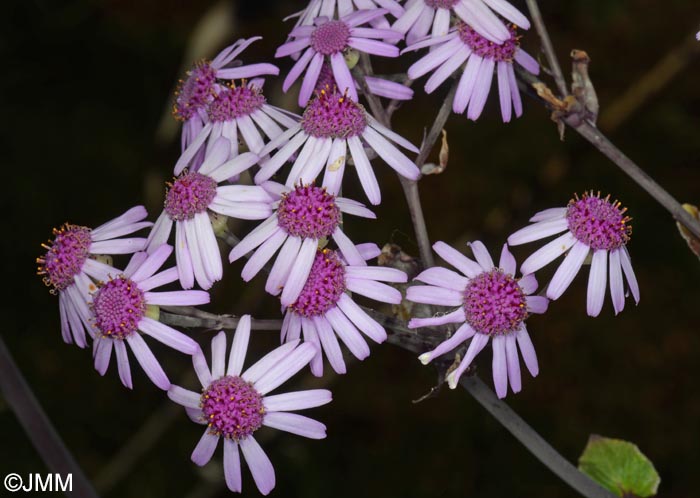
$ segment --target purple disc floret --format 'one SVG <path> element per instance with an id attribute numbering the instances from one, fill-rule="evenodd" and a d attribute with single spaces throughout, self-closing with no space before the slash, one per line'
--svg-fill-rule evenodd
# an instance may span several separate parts
<path id="1" fill-rule="evenodd" d="M 201 409 L 206 420 L 211 434 L 228 438 L 238 441 L 251 435 L 262 426 L 265 412 L 263 404 L 263 397 L 252 384 L 235 375 L 227 375 L 212 382 L 203 392 L 201 396 Z"/>
<path id="2" fill-rule="evenodd" d="M 242 84 L 241 85 L 228 87 L 223 90 L 216 95 L 207 107 L 207 114 L 211 122 L 220 122 L 231 121 L 240 117 L 249 115 L 262 107 L 266 100 L 257 86 Z"/>
<path id="3" fill-rule="evenodd" d="M 318 97 L 309 104 L 302 115 L 301 126 L 308 135 L 318 138 L 347 138 L 362 135 L 368 123 L 366 112 L 362 105 L 347 97 L 347 93 L 343 94 L 332 92 L 327 86 L 318 93 Z"/>
<path id="4" fill-rule="evenodd" d="M 93 301 L 93 309 L 95 316 L 95 324 L 98 330 L 105 336 L 115 339 L 122 340 L 138 330 L 139 323 L 146 313 L 146 303 L 144 293 L 135 283 L 128 278 L 122 276 L 104 283 L 95 294 Z"/>
<path id="5" fill-rule="evenodd" d="M 308 318 L 325 314 L 328 310 L 336 306 L 346 288 L 345 273 L 345 267 L 335 251 L 324 249 L 316 254 L 308 279 L 295 303 L 290 306 L 291 310 L 297 314 Z"/>
<path id="6" fill-rule="evenodd" d="M 612 250 L 626 245 L 630 239 L 632 228 L 628 222 L 632 219 L 625 215 L 626 208 L 621 208 L 621 202 L 610 202 L 610 196 L 603 198 L 585 192 L 580 198 L 577 196 L 569 202 L 566 215 L 569 229 L 576 238 L 595 250 L 601 249 Z"/>
<path id="7" fill-rule="evenodd" d="M 290 235 L 297 237 L 319 239 L 332 236 L 335 230 L 340 225 L 340 210 L 335 201 L 335 196 L 328 193 L 325 189 L 312 185 L 299 185 L 293 190 L 285 194 L 280 202 L 278 209 L 278 222 L 280 227 Z"/>
<path id="8" fill-rule="evenodd" d="M 214 179 L 209 176 L 194 172 L 185 172 L 176 179 L 171 185 L 166 195 L 165 205 L 164 210 L 172 220 L 179 221 L 191 219 L 197 214 L 205 212 L 208 207 L 216 195 L 217 183 Z"/>
<path id="9" fill-rule="evenodd" d="M 464 308 L 467 322 L 478 332 L 491 336 L 502 335 L 517 331 L 528 316 L 526 297 L 521 287 L 513 276 L 504 272 L 500 269 L 494 269 L 489 272 L 485 272 L 470 280 L 464 292 L 465 300 Z"/>
<path id="10" fill-rule="evenodd" d="M 46 285 L 53 287 L 53 292 L 65 290 L 68 286 L 72 285 L 76 276 L 81 273 L 84 264 L 90 253 L 91 240 L 89 228 L 66 223 L 53 231 L 55 238 L 49 245 L 42 245 L 48 250 L 43 257 L 37 258 L 38 268 L 38 274 L 44 275 L 43 280 Z"/>

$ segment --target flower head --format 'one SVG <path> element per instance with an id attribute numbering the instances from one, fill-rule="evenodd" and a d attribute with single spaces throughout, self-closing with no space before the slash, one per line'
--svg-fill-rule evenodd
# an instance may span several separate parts
<path id="1" fill-rule="evenodd" d="M 344 343 L 355 357 L 363 361 L 371 353 L 363 334 L 380 344 L 387 338 L 383 327 L 357 305 L 346 291 L 365 296 L 384 303 L 399 304 L 402 298 L 400 291 L 382 282 L 403 283 L 407 281 L 406 273 L 393 268 L 368 266 L 363 262 L 376 256 L 381 252 L 375 244 L 364 244 L 356 246 L 363 259 L 362 265 L 348 264 L 339 252 L 329 249 L 317 250 L 309 275 L 296 301 L 287 307 L 282 327 L 282 340 L 291 341 L 297 340 L 303 331 L 304 341 L 316 343 L 320 348 L 311 363 L 311 372 L 320 377 L 323 373 L 323 361 L 321 351 L 324 351 L 334 371 L 341 374 L 347 372 L 339 344 L 338 337 Z"/>
<path id="2" fill-rule="evenodd" d="M 95 333 L 93 345 L 96 370 L 103 376 L 109 365 L 113 348 L 116 354 L 118 370 L 121 381 L 127 388 L 132 388 L 132 380 L 126 345 L 128 344 L 137 360 L 153 383 L 160 388 L 166 390 L 171 386 L 168 377 L 144 340 L 143 333 L 178 351 L 191 355 L 200 349 L 197 343 L 186 335 L 148 316 L 149 306 L 171 305 L 178 306 L 201 305 L 209 302 L 209 293 L 202 291 L 179 291 L 153 292 L 154 289 L 173 282 L 179 277 L 175 267 L 158 272 L 174 249 L 168 245 L 161 245 L 150 254 L 137 252 L 123 271 L 116 270 L 98 285 L 92 296 L 90 311 Z"/>
<path id="3" fill-rule="evenodd" d="M 453 14 L 470 26 L 480 35 L 495 44 L 501 44 L 510 38 L 508 30 L 499 17 L 499 15 L 524 29 L 529 29 L 530 23 L 526 17 L 506 0 L 409 0 L 406 4 L 405 13 L 399 17 L 391 28 L 406 35 L 406 41 L 410 45 L 426 37 L 430 33 L 430 38 L 437 38 L 446 35 L 450 28 L 451 18 Z"/>
<path id="4" fill-rule="evenodd" d="M 401 35 L 389 29 L 359 27 L 363 24 L 379 18 L 387 13 L 387 9 L 365 9 L 353 12 L 338 19 L 333 20 L 326 17 L 319 17 L 314 20 L 315 26 L 298 26 L 291 31 L 289 36 L 292 40 L 282 45 L 277 49 L 275 57 L 282 57 L 295 54 L 303 50 L 303 53 L 285 79 L 282 89 L 286 92 L 306 69 L 306 73 L 303 79 L 298 101 L 301 107 L 305 107 L 315 90 L 324 61 L 330 63 L 335 83 L 342 93 L 347 92 L 354 102 L 358 100 L 357 88 L 343 54 L 349 49 L 380 56 L 395 57 L 399 56 L 399 50 L 395 46 L 377 39 L 387 38 L 396 40 L 400 39 Z"/>
<path id="5" fill-rule="evenodd" d="M 539 65 L 530 55 L 519 47 L 519 37 L 514 26 L 508 28 L 509 37 L 497 45 L 487 39 L 468 24 L 460 22 L 445 36 L 416 43 L 406 48 L 405 51 L 416 50 L 431 45 L 434 49 L 411 66 L 408 71 L 409 78 L 415 79 L 435 70 L 424 86 L 426 93 L 431 93 L 466 63 L 460 77 L 453 103 L 453 111 L 460 114 L 466 111 L 469 119 L 476 120 L 481 114 L 487 100 L 495 71 L 497 75 L 501 110 L 503 121 L 509 123 L 514 108 L 516 117 L 522 115 L 522 103 L 515 77 L 513 65 L 515 61 L 532 74 L 539 74 Z"/>
<path id="6" fill-rule="evenodd" d="M 247 151 L 230 159 L 231 142 L 226 138 L 221 136 L 214 144 L 198 170 L 193 172 L 185 170 L 168 185 L 163 210 L 148 238 L 148 252 L 168 241 L 174 223 L 176 231 L 176 255 L 180 281 L 184 289 L 192 288 L 195 281 L 204 289 L 209 289 L 214 283 L 222 278 L 223 270 L 219 249 L 209 216 L 210 212 L 230 217 L 249 220 L 263 219 L 272 213 L 270 205 L 272 199 L 262 187 L 242 185 L 218 185 L 223 181 L 239 174 L 258 162 L 258 156 Z"/>
<path id="7" fill-rule="evenodd" d="M 417 153 L 418 149 L 405 139 L 382 125 L 366 112 L 363 106 L 345 94 L 327 88 L 320 91 L 317 97 L 307 105 L 300 123 L 289 129 L 277 139 L 270 142 L 262 149 L 261 154 L 267 154 L 278 148 L 269 160 L 263 161 L 254 181 L 259 184 L 269 179 L 300 149 L 285 184 L 290 188 L 300 182 L 308 183 L 315 180 L 325 166 L 325 172 L 322 184 L 332 194 L 337 194 L 340 190 L 348 152 L 352 158 L 363 188 L 371 203 L 378 204 L 382 200 L 378 183 L 365 150 L 365 144 L 398 173 L 407 178 L 416 179 L 421 175 L 415 163 L 400 151 L 393 143 Z"/>
<path id="8" fill-rule="evenodd" d="M 119 238 L 145 228 L 152 226 L 152 222 L 142 221 L 148 216 L 144 206 L 136 206 L 118 217 L 94 229 L 82 226 L 66 223 L 59 228 L 53 230 L 54 239 L 43 245 L 46 253 L 37 259 L 38 268 L 37 273 L 43 276 L 44 283 L 51 288 L 52 293 L 58 294 L 63 339 L 67 343 L 75 342 L 81 348 L 86 346 L 85 331 L 92 337 L 94 333 L 90 318 L 88 306 L 91 291 L 95 289 L 95 282 L 102 280 L 115 271 L 112 267 L 96 259 L 96 255 L 130 254 L 144 249 L 146 242 L 145 237 Z"/>
<path id="9" fill-rule="evenodd" d="M 533 294 L 537 288 L 537 280 L 530 274 L 516 279 L 516 261 L 505 244 L 502 250 L 499 266 L 495 266 L 490 254 L 481 242 L 477 241 L 470 244 L 476 260 L 470 259 L 443 242 L 436 243 L 433 248 L 442 258 L 460 271 L 462 275 L 442 267 L 429 268 L 415 278 L 429 285 L 412 286 L 407 289 L 407 299 L 416 302 L 435 305 L 459 307 L 450 313 L 430 318 L 414 318 L 409 323 L 409 327 L 437 326 L 453 323 L 462 323 L 456 332 L 432 351 L 420 355 L 419 360 L 425 364 L 471 340 L 465 354 L 458 367 L 449 374 L 447 380 L 450 387 L 455 388 L 461 376 L 481 350 L 491 341 L 493 353 L 492 372 L 497 395 L 501 398 L 506 396 L 509 382 L 513 393 L 521 391 L 521 379 L 518 350 L 532 376 L 536 376 L 539 370 L 536 354 L 525 325 L 526 320 L 530 313 L 544 313 L 548 305 L 548 299 Z"/>
<path id="10" fill-rule="evenodd" d="M 198 62 L 188 71 L 185 79 L 180 81 L 172 111 L 175 118 L 184 123 L 182 134 L 182 148 L 183 152 L 198 138 L 205 124 L 209 122 L 209 117 L 207 113 L 207 106 L 226 86 L 222 84 L 221 80 L 247 79 L 265 75 L 279 75 L 279 69 L 274 65 L 267 63 L 262 63 L 242 65 L 234 60 L 252 43 L 262 38 L 260 36 L 247 39 L 241 39 L 224 49 L 213 60 L 203 60 Z"/>
<path id="11" fill-rule="evenodd" d="M 300 391 L 274 395 L 267 395 L 309 363 L 317 351 L 313 344 L 296 341 L 278 347 L 242 373 L 249 340 L 251 324 L 250 316 L 244 315 L 240 320 L 233 341 L 228 362 L 226 366 L 226 334 L 222 331 L 212 339 L 212 360 L 210 369 L 203 354 L 199 351 L 193 358 L 193 364 L 202 388 L 200 394 L 175 385 L 170 388 L 168 395 L 173 401 L 183 406 L 192 420 L 207 427 L 191 456 L 193 462 L 201 466 L 209 462 L 220 440 L 223 439 L 223 464 L 226 484 L 231 491 L 242 492 L 242 484 L 239 448 L 243 454 L 257 487 L 265 496 L 275 487 L 275 471 L 269 459 L 255 439 L 254 433 L 263 426 L 281 430 L 312 439 L 323 439 L 326 435 L 325 425 L 310 418 L 290 412 L 324 405 L 331 401 L 331 392 L 324 389 Z"/>
<path id="12" fill-rule="evenodd" d="M 558 299 L 570 285 L 592 251 L 592 256 L 587 295 L 587 314 L 596 317 L 602 309 L 609 275 L 611 296 L 615 313 L 623 311 L 625 303 L 625 293 L 623 281 L 623 271 L 634 300 L 639 303 L 639 289 L 626 246 L 630 239 L 632 229 L 626 211 L 618 201 L 611 202 L 610 196 L 603 198 L 591 191 L 574 197 L 565 208 L 551 208 L 538 213 L 529 220 L 534 223 L 517 231 L 508 238 L 509 245 L 518 245 L 566 232 L 535 252 L 525 260 L 522 266 L 522 272 L 534 272 L 545 266 L 561 255 L 567 255 L 555 273 L 547 289 L 547 296 L 551 299 Z"/>
<path id="13" fill-rule="evenodd" d="M 270 271 L 265 288 L 272 296 L 281 293 L 282 306 L 287 306 L 295 302 L 302 290 L 312 268 L 318 246 L 330 239 L 334 240 L 345 259 L 359 265 L 365 265 L 364 260 L 356 248 L 340 228 L 340 214 L 345 213 L 373 219 L 374 214 L 358 202 L 336 196 L 313 184 L 300 184 L 291 189 L 272 182 L 267 182 L 263 185 L 277 200 L 270 203 L 275 212 L 235 246 L 228 257 L 232 263 L 252 250 L 256 251 L 243 268 L 241 275 L 245 281 L 251 280 L 279 250 L 279 254 Z"/>
<path id="14" fill-rule="evenodd" d="M 265 141 L 274 139 L 281 135 L 284 129 L 297 124 L 298 118 L 274 106 L 268 105 L 260 87 L 244 80 L 238 85 L 222 86 L 205 107 L 207 122 L 194 137 L 190 144 L 183 151 L 174 168 L 174 174 L 179 175 L 187 166 L 192 170 L 197 170 L 202 161 L 204 153 L 209 153 L 218 140 L 222 137 L 228 139 L 230 144 L 227 160 L 234 158 L 240 154 L 239 141 L 246 146 L 249 151 L 258 154 L 265 145 Z"/>

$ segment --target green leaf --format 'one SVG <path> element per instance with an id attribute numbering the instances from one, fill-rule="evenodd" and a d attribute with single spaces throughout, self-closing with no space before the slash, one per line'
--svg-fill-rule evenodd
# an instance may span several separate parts
<path id="1" fill-rule="evenodd" d="M 579 460 L 579 469 L 604 487 L 621 497 L 636 497 L 645 498 L 656 495 L 660 479 L 652 463 L 639 449 L 636 445 L 623 440 L 607 438 L 591 434 L 587 445 Z"/>

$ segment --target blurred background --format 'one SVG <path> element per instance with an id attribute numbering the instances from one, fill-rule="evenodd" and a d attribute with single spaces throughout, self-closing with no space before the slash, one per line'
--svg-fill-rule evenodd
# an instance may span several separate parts
<path id="1" fill-rule="evenodd" d="M 104 379 L 94 371 L 90 352 L 61 342 L 57 300 L 35 275 L 35 260 L 52 229 L 66 221 L 93 227 L 142 202 L 156 218 L 179 149 L 176 124 L 169 115 L 174 84 L 195 58 L 210 57 L 239 37 L 265 36 L 244 54 L 247 61 L 269 60 L 293 24 L 280 19 L 304 7 L 305 1 L 41 1 L 4 3 L 0 47 L 4 68 L 0 86 L 4 116 L 0 123 L 6 192 L 0 197 L 5 214 L 3 328 L 0 332 L 56 428 L 103 497 L 210 497 L 230 495 L 222 483 L 221 452 L 202 470 L 188 460 L 202 432 L 134 366 L 134 392 L 120 386 L 114 362 Z M 495 88 L 478 124 L 453 115 L 447 126 L 451 154 L 446 172 L 421 181 L 421 192 L 431 238 L 459 245 L 478 237 L 494 251 L 537 210 L 566 204 L 573 193 L 595 188 L 620 199 L 634 218 L 630 249 L 643 296 L 637 308 L 629 298 L 624 312 L 615 318 L 608 299 L 599 319 L 585 315 L 586 278 L 581 275 L 547 314 L 528 321 L 542 370 L 537 380 L 524 375 L 524 390 L 506 401 L 573 463 L 592 433 L 634 441 L 653 462 L 661 476 L 660 496 L 681 497 L 697 493 L 697 469 L 700 464 L 700 331 L 698 318 L 700 263 L 683 242 L 670 215 L 612 164 L 569 129 L 562 143 L 545 109 L 526 97 L 524 117 L 506 125 L 501 122 Z M 444 390 L 432 399 L 413 404 L 435 384 L 435 373 L 406 352 L 384 344 L 363 363 L 352 363 L 346 376 L 316 379 L 300 374 L 288 388 L 330 385 L 334 403 L 307 413 L 328 425 L 328 439 L 313 441 L 267 429 L 259 432 L 278 475 L 274 496 L 335 497 L 374 496 L 516 496 L 567 497 L 576 495 L 532 456 L 464 392 Z M 586 49 L 592 60 L 590 71 L 601 102 L 600 126 L 617 145 L 682 202 L 700 203 L 700 62 L 694 34 L 700 27 L 700 5 L 692 0 L 572 0 L 540 4 L 567 75 L 571 48 Z M 414 255 L 417 251 L 399 182 L 387 165 L 377 165 L 384 199 L 375 222 L 347 221 L 347 233 L 357 241 L 395 242 Z M 277 300 L 264 294 L 262 277 L 244 288 L 239 277 L 241 262 L 228 267 L 225 281 L 214 286 L 212 311 L 278 317 Z M 0 474 L 46 471 L 7 404 L 0 397 Z M 420 80 L 415 86 L 417 98 L 394 115 L 397 130 L 418 144 L 447 90 L 426 97 Z M 188 357 L 154 346 L 171 379 L 191 386 Z M 265 87 L 271 103 L 296 111 L 296 87 L 286 96 L 280 93 L 281 79 L 272 78 Z M 250 358 L 276 345 L 276 332 L 259 332 L 253 336 Z M 414 59 L 375 63 L 376 72 L 398 72 Z M 523 38 L 524 47 L 536 55 L 540 43 L 534 31 Z M 479 369 L 490 385 L 490 355 L 481 355 Z M 250 473 L 244 469 L 244 495 L 257 496 Z M 352 174 L 345 195 L 363 199 Z M 536 245 L 515 248 L 520 262 Z M 212 332 L 192 332 L 205 344 Z M 278 61 L 285 75 L 290 60 Z"/>

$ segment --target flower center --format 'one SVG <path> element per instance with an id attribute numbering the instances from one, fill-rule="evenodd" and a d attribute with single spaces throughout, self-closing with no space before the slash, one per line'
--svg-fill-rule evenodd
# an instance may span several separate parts
<path id="1" fill-rule="evenodd" d="M 179 120 L 184 121 L 189 119 L 211 100 L 216 80 L 216 71 L 208 61 L 202 61 L 193 67 L 187 74 L 187 79 L 180 81 L 178 89 L 175 94 L 176 97 L 172 112 L 174 117 Z"/>
<path id="2" fill-rule="evenodd" d="M 133 281 L 125 277 L 121 276 L 103 284 L 95 294 L 92 305 L 95 316 L 95 325 L 102 332 L 103 336 L 122 340 L 137 331 L 140 320 L 144 317 L 146 310 L 146 305 L 144 293 Z"/>
<path id="3" fill-rule="evenodd" d="M 257 87 L 246 86 L 245 81 L 241 86 L 225 88 L 214 97 L 207 107 L 207 113 L 211 122 L 217 122 L 230 121 L 240 117 L 248 115 L 262 106 L 266 102 L 265 98 Z"/>
<path id="4" fill-rule="evenodd" d="M 458 34 L 462 42 L 470 48 L 474 54 L 483 58 L 492 59 L 498 62 L 512 62 L 516 51 L 519 47 L 520 36 L 518 36 L 514 25 L 509 25 L 508 28 L 511 34 L 510 38 L 499 45 L 483 37 L 467 24 L 460 21 L 457 25 Z"/>
<path id="5" fill-rule="evenodd" d="M 367 116 L 363 106 L 355 102 L 346 95 L 342 95 L 334 89 L 332 90 L 327 86 L 318 93 L 318 97 L 308 104 L 302 116 L 301 125 L 306 133 L 317 138 L 346 138 L 361 135 L 367 126 Z"/>
<path id="6" fill-rule="evenodd" d="M 626 245 L 631 236 L 632 228 L 628 223 L 632 219 L 625 215 L 626 208 L 621 208 L 621 204 L 617 201 L 610 203 L 610 195 L 601 200 L 598 194 L 594 196 L 592 192 L 583 194 L 581 198 L 577 196 L 569 202 L 566 216 L 570 230 L 577 239 L 595 250 L 603 249 L 610 250 Z"/>
<path id="7" fill-rule="evenodd" d="M 320 316 L 336 305 L 346 288 L 345 275 L 345 266 L 338 256 L 336 251 L 326 249 L 317 252 L 308 278 L 296 302 L 290 306 L 291 310 L 297 314 L 306 317 Z"/>
<path id="8" fill-rule="evenodd" d="M 518 330 L 527 316 L 526 299 L 522 289 L 512 275 L 504 273 L 501 269 L 494 269 L 490 271 L 482 273 L 470 281 L 464 292 L 465 299 L 464 306 L 467 321 L 477 332 L 491 336 L 502 335 Z"/>
<path id="9" fill-rule="evenodd" d="M 302 238 L 320 239 L 331 236 L 340 223 L 340 210 L 335 202 L 335 196 L 328 193 L 324 188 L 320 188 L 313 185 L 299 185 L 293 190 L 285 194 L 280 202 L 277 213 L 279 226 L 290 235 Z"/>
<path id="10" fill-rule="evenodd" d="M 168 184 L 170 188 L 167 193 L 164 208 L 169 217 L 173 220 L 179 221 L 191 219 L 198 213 L 205 212 L 208 207 L 216 195 L 217 182 L 211 177 L 195 172 L 185 172 L 178 177 L 172 184 Z"/>
<path id="11" fill-rule="evenodd" d="M 344 50 L 347 46 L 350 35 L 350 28 L 342 21 L 338 20 L 334 20 L 325 23 L 317 27 L 311 34 L 311 46 L 317 52 L 324 55 L 330 55 Z"/>
<path id="12" fill-rule="evenodd" d="M 208 423 L 210 432 L 215 435 L 220 435 L 238 441 L 249 436 L 262 426 L 265 411 L 263 403 L 263 396 L 255 389 L 251 383 L 247 382 L 240 377 L 227 375 L 212 382 L 201 396 L 201 408 Z"/>
<path id="13" fill-rule="evenodd" d="M 450 9 L 456 5 L 460 0 L 424 0 L 425 4 L 430 7 L 435 8 Z"/>
<path id="14" fill-rule="evenodd" d="M 55 236 L 54 240 L 47 245 L 42 245 L 47 251 L 45 255 L 36 259 L 39 265 L 37 273 L 44 276 L 43 281 L 47 286 L 51 286 L 58 291 L 63 291 L 73 283 L 75 277 L 80 273 L 85 262 L 88 257 L 91 244 L 90 228 L 65 223 L 61 228 L 52 230 Z"/>

